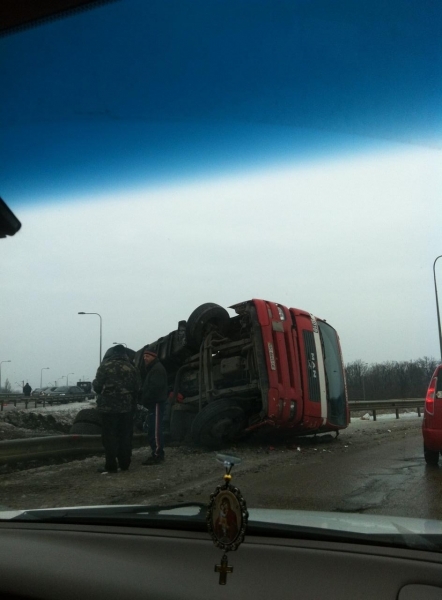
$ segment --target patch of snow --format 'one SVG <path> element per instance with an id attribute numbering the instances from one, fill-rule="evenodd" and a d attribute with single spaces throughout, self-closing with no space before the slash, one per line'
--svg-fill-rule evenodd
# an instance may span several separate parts
<path id="1" fill-rule="evenodd" d="M 32 412 L 44 412 L 42 413 L 51 412 L 77 412 L 85 408 L 95 408 L 96 404 L 95 400 L 88 400 L 81 402 L 76 402 L 65 404 L 55 404 L 51 406 L 47 404 L 45 407 L 40 406 L 36 409 L 32 407 Z"/>
<path id="2" fill-rule="evenodd" d="M 400 413 L 399 420 L 404 419 L 416 418 L 420 418 L 417 412 L 408 412 L 406 413 Z M 388 414 L 377 414 L 377 421 L 396 419 L 396 414 L 394 413 Z M 373 416 L 367 413 L 361 417 L 360 416 L 360 420 L 369 420 L 374 421 Z M 353 419 L 352 422 L 353 424 Z"/>

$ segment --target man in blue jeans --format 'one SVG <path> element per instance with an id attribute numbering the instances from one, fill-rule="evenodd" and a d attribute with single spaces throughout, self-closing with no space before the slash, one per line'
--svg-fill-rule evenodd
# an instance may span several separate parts
<path id="1" fill-rule="evenodd" d="M 164 459 L 163 419 L 168 390 L 167 373 L 164 367 L 159 360 L 155 352 L 145 347 L 143 357 L 146 368 L 146 376 L 142 387 L 141 396 L 141 402 L 148 410 L 147 422 L 148 424 L 148 438 L 152 451 L 152 455 L 141 464 L 146 465 L 155 465 L 165 460 Z"/>

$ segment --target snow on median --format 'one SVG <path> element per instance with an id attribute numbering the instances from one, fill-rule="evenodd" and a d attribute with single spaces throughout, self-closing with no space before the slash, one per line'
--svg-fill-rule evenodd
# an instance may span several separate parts
<path id="1" fill-rule="evenodd" d="M 35 408 L 37 409 L 13 409 L 0 413 L 0 439 L 14 439 L 14 432 L 11 427 L 16 428 L 17 437 L 23 437 L 24 432 L 32 433 L 35 436 L 50 434 L 68 433 L 78 412 L 85 408 L 94 408 L 96 404 L 94 399 L 89 401 L 72 403 L 64 405 L 57 405 Z"/>

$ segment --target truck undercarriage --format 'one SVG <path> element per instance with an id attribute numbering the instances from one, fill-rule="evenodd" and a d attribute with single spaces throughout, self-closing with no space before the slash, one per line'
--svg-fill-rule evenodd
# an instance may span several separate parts
<path id="1" fill-rule="evenodd" d="M 265 370 L 259 326 L 254 326 L 253 306 L 249 307 L 232 319 L 222 307 L 209 303 L 197 308 L 187 322 L 181 321 L 177 330 L 147 346 L 156 353 L 168 372 L 170 393 L 165 425 L 173 441 L 192 440 L 195 444 L 216 447 L 238 435 L 262 420 L 266 397 Z M 143 377 L 144 365 L 141 359 L 144 348 L 136 352 L 135 361 Z"/>

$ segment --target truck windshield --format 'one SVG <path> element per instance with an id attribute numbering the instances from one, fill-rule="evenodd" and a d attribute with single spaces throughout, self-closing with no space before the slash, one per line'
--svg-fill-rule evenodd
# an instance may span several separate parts
<path id="1" fill-rule="evenodd" d="M 318 321 L 318 324 L 323 345 L 325 369 L 328 384 L 327 388 L 328 404 L 328 420 L 332 423 L 338 425 L 345 425 L 346 417 L 346 411 L 345 388 L 342 363 L 340 350 L 336 332 L 333 328 L 323 321 Z"/>

